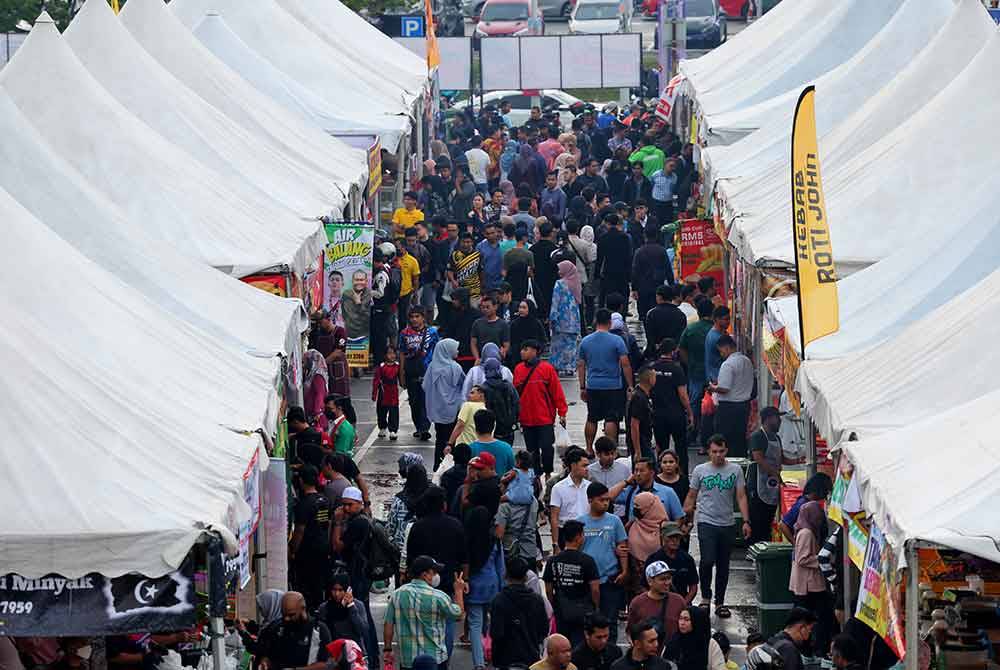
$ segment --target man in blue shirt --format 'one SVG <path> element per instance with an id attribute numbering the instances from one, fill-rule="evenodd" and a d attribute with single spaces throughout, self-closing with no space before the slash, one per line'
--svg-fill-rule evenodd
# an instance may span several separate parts
<path id="1" fill-rule="evenodd" d="M 611 312 L 605 308 L 596 312 L 595 331 L 583 339 L 580 346 L 577 368 L 582 400 L 587 404 L 587 418 L 585 428 L 586 449 L 589 456 L 593 458 L 593 446 L 599 421 L 605 421 L 605 434 L 617 443 L 618 424 L 624 415 L 626 392 L 631 392 L 633 385 L 633 377 L 627 349 L 622 338 L 610 332 L 611 324 Z M 627 389 L 622 387 L 623 372 Z"/>
<path id="2" fill-rule="evenodd" d="M 476 247 L 482 259 L 484 284 L 483 289 L 484 293 L 494 290 L 502 280 L 503 264 L 503 253 L 499 244 L 500 231 L 494 222 L 487 222 L 484 228 L 485 237 Z"/>
<path id="3" fill-rule="evenodd" d="M 484 451 L 493 455 L 496 460 L 496 472 L 502 476 L 515 468 L 514 454 L 511 445 L 504 441 L 496 439 L 494 435 L 496 424 L 495 414 L 491 410 L 481 409 L 475 413 L 474 420 L 477 436 L 476 440 L 469 445 L 472 453 L 477 454 Z"/>
<path id="4" fill-rule="evenodd" d="M 593 558 L 597 566 L 600 580 L 600 612 L 611 621 L 615 621 L 624 599 L 624 586 L 628 573 L 627 535 L 620 519 L 607 511 L 610 504 L 610 495 L 607 487 L 595 481 L 588 486 L 587 495 L 590 507 L 588 514 L 582 516 L 578 519 L 584 526 L 584 534 L 585 538 L 582 551 Z M 613 645 L 616 641 L 617 626 L 612 626 L 610 641 Z M 618 549 L 626 550 L 619 554 Z"/>
<path id="5" fill-rule="evenodd" d="M 556 223 L 562 222 L 565 217 L 567 202 L 567 198 L 565 192 L 557 185 L 558 177 L 558 171 L 554 170 L 546 174 L 545 187 L 540 191 L 539 202 L 539 210 L 544 211 L 546 204 L 551 204 Z"/>
<path id="6" fill-rule="evenodd" d="M 676 192 L 678 179 L 674 172 L 676 163 L 672 158 L 667 160 L 662 168 L 652 173 L 649 177 L 651 184 L 652 208 L 656 220 L 662 225 L 674 222 L 674 212 L 673 199 Z"/>
<path id="7" fill-rule="evenodd" d="M 730 323 L 730 310 L 724 306 L 717 306 L 713 312 L 714 327 L 705 335 L 705 377 L 707 381 L 717 381 L 722 361 L 717 345 L 719 340 L 728 330 Z"/>
<path id="8" fill-rule="evenodd" d="M 668 517 L 672 521 L 676 521 L 684 516 L 683 506 L 676 493 L 672 488 L 655 481 L 655 473 L 656 467 L 652 459 L 646 458 L 639 458 L 633 466 L 633 474 L 626 480 L 617 484 L 610 489 L 609 495 L 616 505 L 625 505 L 626 517 L 624 521 L 631 521 L 634 517 L 634 511 L 632 503 L 636 495 L 642 492 L 652 492 L 658 497 L 663 505 Z"/>

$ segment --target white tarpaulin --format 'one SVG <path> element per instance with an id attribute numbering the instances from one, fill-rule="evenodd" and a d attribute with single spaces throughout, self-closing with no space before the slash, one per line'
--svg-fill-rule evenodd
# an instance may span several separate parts
<path id="1" fill-rule="evenodd" d="M 351 181 L 345 180 L 337 187 L 322 176 L 298 165 L 293 158 L 261 142 L 194 93 L 161 67 L 134 39 L 120 23 L 107 2 L 85 3 L 64 34 L 64 38 L 87 69 L 122 105 L 169 141 L 185 150 L 212 170 L 231 178 L 245 180 L 257 188 L 261 195 L 268 195 L 302 216 L 342 215 Z"/>
<path id="2" fill-rule="evenodd" d="M 327 45 L 356 62 L 359 67 L 367 68 L 413 94 L 420 94 L 426 88 L 428 81 L 426 60 L 416 55 L 395 41 L 338 0 L 278 0 L 280 6 L 302 23 L 307 28 L 323 39 Z"/>
<path id="3" fill-rule="evenodd" d="M 842 108 L 836 96 L 817 88 L 817 122 L 824 180 L 830 178 L 855 156 L 902 124 L 945 87 L 970 61 L 997 29 L 977 0 L 960 0 L 950 18 L 910 63 L 879 91 L 854 111 Z M 743 256 L 754 259 L 769 257 L 757 250 L 757 238 L 768 233 L 790 240 L 790 169 L 789 165 L 791 122 L 783 120 L 779 123 L 769 123 L 749 137 L 728 147 L 717 147 L 703 153 L 706 162 L 719 160 L 725 167 L 713 167 L 708 170 L 723 178 L 716 186 L 725 204 L 727 221 L 739 214 L 731 239 Z"/>
<path id="4" fill-rule="evenodd" d="M 1000 423 L 1000 393 L 994 392 L 967 402 L 954 398 L 948 398 L 949 410 L 939 413 L 927 411 L 919 421 L 878 437 L 843 444 L 857 477 L 865 511 L 872 516 L 898 552 L 909 539 L 919 539 L 967 552 L 993 562 L 1000 562 L 1000 507 L 996 503 L 1000 490 L 1000 445 L 996 438 Z"/>
<path id="5" fill-rule="evenodd" d="M 225 524 L 231 512 L 237 520 L 249 513 L 243 500 L 243 475 L 259 445 L 259 436 L 247 432 L 263 426 L 273 391 L 274 361 L 234 352 L 208 335 L 170 315 L 83 256 L 0 191 L 0 215 L 4 220 L 3 269 L 7 289 L 0 297 L 4 317 L 0 330 L 0 363 L 7 379 L 2 391 L 4 486 L 0 488 L 0 503 L 5 511 L 0 536 L 0 570 L 37 578 L 52 572 L 72 578 L 93 572 L 114 576 L 134 570 L 153 577 L 175 569 L 200 534 L 198 524 Z"/>
<path id="6" fill-rule="evenodd" d="M 905 0 L 902 6 L 880 32 L 851 59 L 812 82 L 823 104 L 817 104 L 816 124 L 818 136 L 822 136 L 893 80 L 898 73 L 905 69 L 938 33 L 944 30 L 951 16 L 962 12 L 963 1 L 945 0 Z M 713 132 L 734 130 L 752 132 L 750 136 L 727 146 L 710 146 L 703 151 L 703 163 L 711 165 L 711 178 L 736 176 L 768 166 L 778 153 L 786 159 L 790 154 L 790 140 L 793 117 L 800 90 L 795 90 L 741 110 L 707 116 L 701 123 Z M 978 0 L 966 0 L 971 4 L 978 4 L 983 19 L 987 20 Z"/>
<path id="7" fill-rule="evenodd" d="M 346 117 L 334 110 L 332 105 L 288 76 L 254 51 L 237 35 L 233 32 L 218 13 L 209 12 L 194 30 L 194 37 L 220 61 L 233 70 L 257 91 L 318 128 L 334 135 L 362 134 L 371 136 L 394 137 L 390 151 L 395 151 L 400 134 L 387 135 L 382 130 L 355 116 Z"/>
<path id="8" fill-rule="evenodd" d="M 842 64 L 861 50 L 890 20 L 904 0 L 882 0 L 878 2 L 867 0 L 844 0 L 830 5 L 826 12 L 811 23 L 773 43 L 769 49 L 757 59 L 746 58 L 746 64 L 731 75 L 727 71 L 727 81 L 707 90 L 696 88 L 698 106 L 706 118 L 729 111 L 744 109 L 801 87 Z M 735 139 L 722 136 L 722 144 Z"/>
<path id="9" fill-rule="evenodd" d="M 896 126 L 852 153 L 828 160 L 823 147 L 838 151 L 829 138 L 820 145 L 820 159 L 833 248 L 837 266 L 856 269 L 874 263 L 894 252 L 904 240 L 923 235 L 934 235 L 955 220 L 955 205 L 987 175 L 1000 167 L 992 125 L 1000 109 L 1000 85 L 993 73 L 1000 50 L 1000 41 L 994 31 L 985 47 L 929 101 Z M 740 256 L 748 260 L 792 263 L 790 188 L 782 196 L 776 193 L 769 208 L 746 210 L 736 218 L 728 237 Z M 950 193 L 964 194 L 958 198 L 941 197 Z"/>
<path id="10" fill-rule="evenodd" d="M 329 103 L 340 114 L 362 118 L 365 125 L 357 130 L 378 129 L 384 147 L 396 146 L 399 137 L 409 130 L 409 115 L 417 96 L 382 78 L 375 72 L 368 72 L 330 47 L 272 0 L 174 0 L 168 7 L 185 25 L 192 29 L 201 22 L 209 11 L 217 11 L 229 27 L 259 54 L 283 72 Z"/>
<path id="11" fill-rule="evenodd" d="M 186 255 L 185 250 L 172 248 L 125 218 L 124 213 L 100 193 L 52 150 L 4 92 L 0 91 L 0 135 L 5 139 L 0 145 L 0 187 L 41 221 L 88 258 L 182 320 L 194 324 L 210 335 L 243 351 L 269 355 L 281 352 L 291 354 L 296 351 L 296 342 L 308 324 L 300 300 L 277 297 L 224 274 Z"/>
<path id="12" fill-rule="evenodd" d="M 50 18 L 43 13 L 11 63 L 0 72 L 0 85 L 52 147 L 94 185 L 125 211 L 129 218 L 172 246 L 186 248 L 191 255 L 240 277 L 274 266 L 286 266 L 300 275 L 315 262 L 326 245 L 325 233 L 317 221 L 304 220 L 272 200 L 254 197 L 249 188 L 214 172 L 166 140 L 127 111 L 91 77 L 60 36 Z"/>
<path id="13" fill-rule="evenodd" d="M 367 181 L 367 159 L 364 151 L 349 147 L 260 93 L 206 50 L 173 15 L 161 0 L 129 0 L 118 18 L 142 47 L 179 80 L 205 100 L 259 139 L 280 152 L 296 156 L 299 162 L 336 184 L 345 177 L 362 186 Z"/>

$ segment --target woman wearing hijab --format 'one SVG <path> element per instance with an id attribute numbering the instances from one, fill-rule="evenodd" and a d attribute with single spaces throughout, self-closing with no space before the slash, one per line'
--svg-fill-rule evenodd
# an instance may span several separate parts
<path id="1" fill-rule="evenodd" d="M 368 614 L 363 603 L 355 600 L 352 593 L 348 590 L 350 585 L 350 575 L 344 571 L 336 571 L 329 577 L 327 587 L 327 599 L 317 610 L 317 619 L 325 623 L 334 640 L 351 640 L 359 646 L 363 656 L 366 652 L 366 639 L 368 639 Z"/>
<path id="2" fill-rule="evenodd" d="M 542 343 L 547 341 L 547 332 L 535 313 L 535 308 L 533 302 L 526 300 L 521 300 L 517 306 L 516 312 L 510 323 L 510 342 L 508 350 L 506 365 L 511 369 L 515 368 L 517 364 L 521 362 L 520 353 L 522 345 L 526 340 L 536 340 Z"/>
<path id="3" fill-rule="evenodd" d="M 559 279 L 555 284 L 549 316 L 552 332 L 549 361 L 561 375 L 571 375 L 575 372 L 578 354 L 581 328 L 580 307 L 582 300 L 582 287 L 575 263 L 565 260 L 558 264 Z"/>
<path id="4" fill-rule="evenodd" d="M 386 532 L 391 542 L 402 552 L 405 544 L 408 525 L 416 518 L 416 503 L 431 484 L 421 455 L 411 452 L 406 452 L 398 458 L 399 472 L 404 481 L 402 489 L 392 499 L 387 517 Z M 404 584 L 404 577 L 401 573 L 397 578 L 397 586 Z"/>
<path id="5" fill-rule="evenodd" d="M 500 182 L 499 187 L 503 194 L 502 200 L 502 204 L 507 207 L 509 213 L 513 213 L 513 208 L 516 208 L 516 198 L 515 187 L 511 181 L 505 179 Z M 512 144 L 516 145 L 516 143 L 508 143 L 508 148 Z M 511 162 L 513 162 L 514 156 L 511 157 Z"/>
<path id="6" fill-rule="evenodd" d="M 518 185 L 525 183 L 531 188 L 534 194 L 538 193 L 544 181 L 544 176 L 539 169 L 537 163 L 534 158 L 534 152 L 530 145 L 524 143 L 519 148 L 519 155 L 514 161 L 508 177 L 513 184 Z"/>
<path id="7" fill-rule="evenodd" d="M 486 362 L 495 360 L 497 363 L 501 363 L 501 350 L 495 343 L 489 342 L 483 346 L 481 352 L 480 364 L 472 367 L 466 375 L 462 390 L 462 397 L 467 398 L 473 386 L 482 386 L 486 379 Z M 506 368 L 501 368 L 499 373 L 502 379 L 512 383 L 513 377 L 511 371 Z"/>
<path id="8" fill-rule="evenodd" d="M 513 165 L 519 154 L 519 143 L 514 140 L 508 140 L 499 159 L 500 168 L 501 188 L 503 188 L 503 182 L 508 180 Z"/>
<path id="9" fill-rule="evenodd" d="M 725 670 L 725 659 L 721 649 L 716 641 L 712 639 L 708 610 L 697 607 L 690 607 L 680 613 L 678 620 L 678 631 L 668 642 L 664 650 L 663 656 L 676 664 L 677 670 Z"/>
<path id="10" fill-rule="evenodd" d="M 827 651 L 833 631 L 833 609 L 826 581 L 819 568 L 818 555 L 822 542 L 827 536 L 826 516 L 820 501 L 810 501 L 801 506 L 795 526 L 794 547 L 789 589 L 795 595 L 795 604 L 810 610 L 817 615 L 818 621 L 813 631 L 814 649 Z"/>
<path id="11" fill-rule="evenodd" d="M 426 412 L 429 420 L 434 423 L 435 437 L 434 471 L 439 466 L 463 401 L 467 395 L 462 391 L 466 375 L 455 359 L 458 354 L 459 345 L 455 339 L 446 338 L 439 341 L 435 348 L 431 363 L 425 372 L 422 384 L 424 389 Z"/>
<path id="12" fill-rule="evenodd" d="M 593 326 L 595 315 L 597 298 L 600 292 L 600 279 L 593 276 L 593 270 L 591 266 L 590 273 L 590 278 L 583 286 L 583 318 L 585 326 L 588 330 Z M 593 253 L 589 256 L 596 259 L 596 247 L 594 229 L 590 224 L 581 225 L 579 236 L 583 244 L 588 245 L 593 249 Z M 579 224 L 583 222 L 578 219 Z"/>
<path id="13" fill-rule="evenodd" d="M 631 365 L 637 370 L 641 367 L 643 359 L 642 352 L 635 337 L 628 331 L 624 320 L 620 313 L 613 312 L 610 332 L 614 333 L 622 337 L 627 349 Z"/>
<path id="14" fill-rule="evenodd" d="M 502 545 L 493 534 L 493 518 L 485 506 L 480 505 L 467 510 L 465 517 L 464 524 L 469 564 L 469 591 L 465 598 L 474 670 L 482 670 L 486 667 L 483 639 L 483 631 L 486 612 L 494 598 L 504 586 L 504 559 Z"/>
<path id="15" fill-rule="evenodd" d="M 314 349 L 308 349 L 303 356 L 304 396 L 304 408 L 307 418 L 313 418 L 317 426 L 325 431 L 327 427 L 327 420 L 324 414 L 324 407 L 325 399 L 328 393 L 328 370 L 327 363 L 322 353 Z"/>
<path id="16" fill-rule="evenodd" d="M 646 559 L 661 548 L 661 525 L 669 519 L 663 504 L 657 495 L 649 491 L 640 493 L 633 498 L 632 503 L 634 519 L 628 526 L 629 568 L 628 601 L 643 589 L 642 580 Z"/>
<path id="17" fill-rule="evenodd" d="M 251 624 L 249 629 L 242 620 L 237 620 L 237 629 L 246 650 L 252 654 L 256 654 L 261 633 L 270 625 L 282 620 L 281 600 L 286 592 L 282 590 L 268 589 L 256 595 L 257 621 L 257 627 L 253 629 L 253 622 L 245 622 Z"/>
<path id="18" fill-rule="evenodd" d="M 482 362 L 482 366 L 485 377 L 482 387 L 484 392 L 484 398 L 487 409 L 493 411 L 496 417 L 496 424 L 494 430 L 495 439 L 504 442 L 512 446 L 514 441 L 514 433 L 520 411 L 520 401 L 518 393 L 512 382 L 513 377 L 510 371 L 502 365 L 498 351 L 495 356 Z M 497 466 L 498 473 L 505 473 L 514 467 L 512 460 L 504 466 L 501 460 Z"/>

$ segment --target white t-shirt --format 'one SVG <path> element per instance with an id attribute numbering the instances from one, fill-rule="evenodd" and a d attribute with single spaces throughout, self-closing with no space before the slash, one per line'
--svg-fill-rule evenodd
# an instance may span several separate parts
<path id="1" fill-rule="evenodd" d="M 468 161 L 470 175 L 474 183 L 479 184 L 484 184 L 488 183 L 487 171 L 490 163 L 489 155 L 481 149 L 477 148 L 473 148 L 466 151 L 465 155 Z"/>
<path id="2" fill-rule="evenodd" d="M 589 512 L 589 502 L 587 496 L 587 490 L 591 482 L 587 479 L 583 479 L 578 486 L 573 483 L 572 478 L 567 476 L 565 479 L 561 480 L 552 487 L 550 506 L 559 508 L 559 525 L 562 526 L 566 521 L 576 519 Z"/>
<path id="3" fill-rule="evenodd" d="M 689 325 L 698 321 L 699 319 L 697 309 L 685 302 L 681 302 L 678 306 L 681 311 L 686 317 Z"/>
<path id="4" fill-rule="evenodd" d="M 724 402 L 741 402 L 750 401 L 753 389 L 754 375 L 753 366 L 748 357 L 739 352 L 734 352 L 721 364 L 718 380 L 718 386 L 727 389 L 729 393 L 719 394 L 718 399 Z"/>

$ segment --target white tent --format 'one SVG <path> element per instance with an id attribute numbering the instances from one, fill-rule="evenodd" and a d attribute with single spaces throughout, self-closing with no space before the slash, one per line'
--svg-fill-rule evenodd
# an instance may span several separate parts
<path id="1" fill-rule="evenodd" d="M 328 45 L 352 59 L 361 67 L 369 68 L 410 93 L 420 94 L 428 84 L 427 62 L 379 30 L 338 0 L 278 0 L 280 5 L 306 27 L 324 40 Z"/>
<path id="2" fill-rule="evenodd" d="M 220 61 L 230 68 L 261 94 L 267 97 L 326 132 L 335 135 L 347 135 L 362 132 L 367 135 L 379 135 L 380 129 L 373 126 L 366 127 L 367 122 L 354 117 L 345 117 L 334 110 L 332 105 L 288 76 L 254 51 L 237 35 L 233 32 L 217 12 L 210 11 L 193 31 L 195 37 Z"/>
<path id="3" fill-rule="evenodd" d="M 302 216 L 340 215 L 346 205 L 351 181 L 345 179 L 338 188 L 324 177 L 298 165 L 293 158 L 261 142 L 179 82 L 142 49 L 120 23 L 107 2 L 85 3 L 64 34 L 64 38 L 87 69 L 122 105 L 169 141 L 183 149 L 219 174 L 246 181 Z M 354 165 L 353 171 L 356 178 L 361 165 Z"/>
<path id="4" fill-rule="evenodd" d="M 967 402 L 950 398 L 950 409 L 941 413 L 926 412 L 919 421 L 878 437 L 843 443 L 859 484 L 864 509 L 873 517 L 899 555 L 905 541 L 917 539 L 964 551 L 994 562 L 1000 562 L 1000 507 L 996 503 L 1000 490 L 1000 447 L 996 438 L 1000 423 L 1000 393 L 994 392 Z"/>
<path id="5" fill-rule="evenodd" d="M 950 17 L 979 5 L 978 15 L 987 20 L 978 0 L 905 0 L 902 6 L 880 32 L 871 39 L 854 57 L 812 82 L 823 101 L 817 108 L 817 133 L 821 135 L 829 131 L 885 86 L 917 56 L 937 34 L 946 29 Z M 702 123 L 712 132 L 723 131 L 753 132 L 751 136 L 726 146 L 709 146 L 701 155 L 710 179 L 740 175 L 767 166 L 779 150 L 782 157 L 789 156 L 792 121 L 796 104 L 801 91 L 797 89 L 747 108 L 706 117 Z"/>
<path id="6" fill-rule="evenodd" d="M 49 17 L 43 14 L 14 58 L 0 73 L 0 85 L 49 143 L 64 158 L 127 213 L 128 217 L 172 246 L 186 248 L 191 255 L 240 277 L 277 265 L 302 274 L 321 254 L 326 242 L 324 229 L 315 221 L 304 221 L 273 201 L 253 197 L 244 186 L 209 170 L 189 155 L 168 142 L 128 112 L 93 79 L 69 49 Z"/>
<path id="7" fill-rule="evenodd" d="M 264 426 L 274 408 L 274 360 L 257 359 L 230 350 L 208 335 L 170 315 L 84 257 L 1 191 L 0 210 L 4 223 L 3 272 L 9 287 L 0 297 L 4 318 L 0 327 L 0 363 L 8 380 L 2 391 L 4 486 L 0 488 L 0 503 L 5 511 L 0 536 L 0 570 L 37 578 L 51 572 L 73 578 L 93 571 L 114 576 L 134 570 L 154 577 L 175 569 L 200 534 L 199 526 L 248 517 L 243 497 L 243 476 L 259 446 L 258 436 L 248 432 Z"/>
<path id="8" fill-rule="evenodd" d="M 696 89 L 696 99 L 704 117 L 711 119 L 714 115 L 746 108 L 796 89 L 842 64 L 863 48 L 890 19 L 904 0 L 886 0 L 878 2 L 867 0 L 845 0 L 831 6 L 826 13 L 813 23 L 775 43 L 758 59 L 750 60 L 724 83 L 707 90 Z M 738 137 L 718 136 L 723 145 Z"/>
<path id="9" fill-rule="evenodd" d="M 173 15 L 161 0 L 130 0 L 122 10 L 119 19 L 140 45 L 166 69 L 198 95 L 259 139 L 278 151 L 297 157 L 299 162 L 335 183 L 345 176 L 360 183 L 367 178 L 367 162 L 364 151 L 352 148 L 325 133 L 258 92 L 238 75 L 210 54 Z M 361 172 L 350 172 L 360 166 Z"/>
<path id="10" fill-rule="evenodd" d="M 994 134 L 987 131 L 1000 111 L 1000 82 L 992 75 L 1000 50 L 1000 37 L 995 33 L 971 62 L 927 103 L 898 126 L 846 159 L 834 162 L 830 170 L 821 145 L 820 159 L 835 258 L 845 274 L 876 262 L 892 253 L 908 237 L 936 234 L 954 215 L 955 202 L 945 194 L 967 194 L 982 178 L 1000 167 Z M 741 257 L 753 262 L 772 261 L 788 264 L 792 263 L 790 194 L 781 199 L 776 195 L 772 209 L 737 216 L 728 237 Z M 952 119 L 955 123 L 942 123 L 942 119 Z"/>
<path id="11" fill-rule="evenodd" d="M 843 106 L 839 97 L 820 83 L 817 89 L 817 124 L 824 175 L 832 175 L 841 165 L 903 123 L 932 98 L 960 72 L 983 46 L 997 28 L 977 0 L 958 0 L 954 11 L 937 33 L 907 65 L 862 104 L 854 108 Z M 728 147 L 712 147 L 701 154 L 707 162 L 718 163 L 709 170 L 722 179 L 715 184 L 725 203 L 727 219 L 738 214 L 752 219 L 765 214 L 783 222 L 789 218 L 790 169 L 789 165 L 791 121 L 784 117 L 768 123 L 749 137 Z"/>
<path id="12" fill-rule="evenodd" d="M 360 117 L 365 123 L 359 131 L 377 127 L 384 147 L 394 151 L 400 137 L 408 131 L 410 114 L 417 96 L 384 79 L 376 72 L 369 72 L 333 49 L 272 0 L 174 0 L 168 7 L 185 25 L 192 29 L 201 22 L 209 11 L 218 11 L 229 27 L 257 52 L 283 72 L 329 103 L 340 115 Z"/>
<path id="13" fill-rule="evenodd" d="M 168 312 L 243 351 L 269 355 L 281 352 L 296 355 L 307 320 L 300 300 L 277 297 L 224 274 L 188 256 L 183 248 L 172 248 L 125 218 L 124 213 L 91 185 L 51 149 L 5 93 L 0 90 L 0 135 L 6 139 L 0 144 L 0 187 L 41 221 L 89 259 L 147 297 Z"/>

